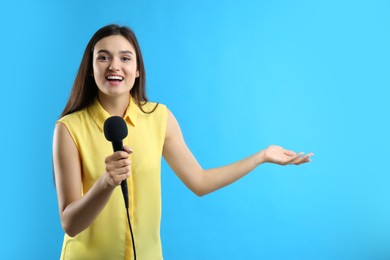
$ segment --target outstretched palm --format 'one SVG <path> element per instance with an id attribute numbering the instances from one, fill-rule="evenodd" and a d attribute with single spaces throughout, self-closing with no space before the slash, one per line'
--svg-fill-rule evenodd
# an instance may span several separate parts
<path id="1" fill-rule="evenodd" d="M 314 153 L 310 153 L 305 155 L 304 154 L 303 152 L 297 153 L 293 151 L 289 150 L 287 150 L 279 146 L 273 145 L 270 146 L 263 150 L 264 154 L 265 161 L 268 162 L 283 165 L 293 164 L 298 165 L 309 162 L 310 158 L 313 154 Z"/>

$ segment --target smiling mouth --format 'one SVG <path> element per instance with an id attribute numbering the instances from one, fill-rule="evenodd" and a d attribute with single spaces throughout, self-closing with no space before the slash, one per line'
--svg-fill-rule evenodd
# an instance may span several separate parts
<path id="1" fill-rule="evenodd" d="M 107 76 L 106 79 L 107 80 L 111 82 L 119 82 L 123 81 L 124 78 L 120 76 Z"/>

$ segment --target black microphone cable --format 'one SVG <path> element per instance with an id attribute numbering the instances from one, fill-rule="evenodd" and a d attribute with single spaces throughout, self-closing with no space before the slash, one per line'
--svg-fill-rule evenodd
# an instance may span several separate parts
<path id="1" fill-rule="evenodd" d="M 128 223 L 131 237 L 132 241 L 132 245 L 133 251 L 134 260 L 136 260 L 136 252 L 134 236 L 133 234 L 132 227 L 130 219 L 129 208 L 128 193 L 127 186 L 127 182 L 126 185 L 122 184 L 126 182 L 126 180 L 123 180 L 121 184 L 123 196 L 124 198 L 125 205 L 127 216 Z"/>

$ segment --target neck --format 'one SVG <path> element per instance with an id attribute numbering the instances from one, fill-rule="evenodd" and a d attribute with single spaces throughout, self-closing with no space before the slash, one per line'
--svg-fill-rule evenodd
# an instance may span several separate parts
<path id="1" fill-rule="evenodd" d="M 123 117 L 129 105 L 130 92 L 128 95 L 122 95 L 117 97 L 107 96 L 101 93 L 99 93 L 98 98 L 100 103 L 105 110 L 112 116 L 118 116 Z"/>

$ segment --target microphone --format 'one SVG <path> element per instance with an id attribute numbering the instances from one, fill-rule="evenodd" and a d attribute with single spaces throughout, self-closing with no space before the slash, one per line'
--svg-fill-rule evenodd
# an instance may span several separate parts
<path id="1" fill-rule="evenodd" d="M 123 145 L 123 140 L 128 134 L 128 130 L 125 122 L 122 117 L 116 116 L 112 116 L 107 119 L 104 124 L 104 131 L 105 137 L 108 141 L 112 142 L 112 144 L 114 152 L 118 151 L 122 151 L 124 150 Z M 128 190 L 127 181 L 126 179 L 121 182 L 121 188 L 125 203 L 125 205 L 127 209 L 129 208 L 128 195 Z"/>

